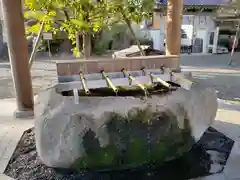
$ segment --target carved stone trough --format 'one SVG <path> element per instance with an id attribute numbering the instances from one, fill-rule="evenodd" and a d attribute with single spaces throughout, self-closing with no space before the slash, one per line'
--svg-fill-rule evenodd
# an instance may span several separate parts
<path id="1" fill-rule="evenodd" d="M 147 69 L 142 66 L 141 70 L 135 71 L 123 69 L 117 72 L 108 72 L 103 68 L 94 74 L 78 73 L 79 81 L 65 82 L 60 83 L 40 94 L 35 108 L 36 112 L 35 135 L 38 154 L 43 163 L 50 167 L 54 167 L 83 169 L 130 168 L 149 163 L 154 164 L 162 163 L 171 160 L 180 156 L 191 149 L 192 145 L 201 137 L 204 132 L 212 123 L 215 117 L 217 109 L 217 100 L 215 90 L 193 83 L 173 72 L 169 69 L 165 67 L 156 69 Z"/>

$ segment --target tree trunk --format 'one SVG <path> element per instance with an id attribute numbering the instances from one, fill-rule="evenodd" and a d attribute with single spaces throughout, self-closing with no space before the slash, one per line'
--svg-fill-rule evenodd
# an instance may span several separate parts
<path id="1" fill-rule="evenodd" d="M 81 48 L 80 45 L 80 39 L 79 34 L 80 33 L 76 32 L 76 38 L 75 36 L 76 40 L 76 47 L 78 51 L 78 54 L 77 55 L 75 54 L 76 57 L 80 57 Z"/>
<path id="2" fill-rule="evenodd" d="M 240 27 L 240 23 L 238 23 L 236 32 L 234 40 L 232 47 L 231 56 L 231 58 L 229 62 L 229 65 L 231 65 L 233 61 L 233 57 L 235 50 L 235 48 L 239 34 Z"/>
<path id="3" fill-rule="evenodd" d="M 29 68 L 31 68 L 34 58 L 35 59 L 37 51 L 41 38 L 44 28 L 44 22 L 42 22 L 39 32 L 37 38 L 35 43 L 34 41 L 34 45 L 33 50 L 30 57 L 29 62 Z"/>
<path id="4" fill-rule="evenodd" d="M 86 31 L 83 35 L 83 54 L 85 59 L 89 59 L 91 55 L 91 48 L 92 50 L 91 43 L 91 34 L 87 32 Z"/>
<path id="5" fill-rule="evenodd" d="M 122 14 L 123 18 L 127 25 L 134 39 L 137 44 L 138 47 L 140 51 L 141 56 L 145 56 L 145 53 L 141 46 L 140 42 L 136 36 L 134 31 L 131 25 L 131 22 L 129 21 L 123 11 Z"/>

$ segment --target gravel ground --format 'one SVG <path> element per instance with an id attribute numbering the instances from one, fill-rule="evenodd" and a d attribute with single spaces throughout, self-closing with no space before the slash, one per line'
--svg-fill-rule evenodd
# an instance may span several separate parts
<path id="1" fill-rule="evenodd" d="M 53 61 L 45 60 L 46 61 L 41 60 L 43 61 L 38 61 L 33 64 L 31 71 L 32 78 L 33 90 L 34 94 L 36 94 L 42 91 L 53 84 L 57 82 L 56 67 L 55 63 Z M 3 62 L 5 63 L 0 63 L 0 99 L 10 98 L 14 98 L 15 97 L 15 93 L 14 91 L 12 78 L 11 71 L 9 63 Z"/>
<path id="2" fill-rule="evenodd" d="M 5 171 L 5 174 L 18 180 L 89 180 L 123 180 L 121 179 L 130 180 L 134 179 L 143 180 L 177 180 L 175 179 L 183 180 L 211 174 L 221 172 L 227 160 L 234 142 L 212 128 L 209 128 L 198 143 L 193 147 L 191 151 L 181 158 L 164 164 L 161 168 L 153 169 L 146 168 L 146 166 L 135 169 L 129 170 L 101 172 L 92 172 L 88 171 L 82 172 L 72 171 L 64 169 L 59 169 L 49 168 L 42 164 L 37 154 L 35 145 L 34 134 L 34 129 L 27 130 L 23 135 Z M 213 154 L 213 156 L 219 155 L 218 159 L 214 162 L 212 157 L 205 152 L 210 150 Z M 212 169 L 212 164 L 217 165 L 218 169 L 213 172 Z"/>

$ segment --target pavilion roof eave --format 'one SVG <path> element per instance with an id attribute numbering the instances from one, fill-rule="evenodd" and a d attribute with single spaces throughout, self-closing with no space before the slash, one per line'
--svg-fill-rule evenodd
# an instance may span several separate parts
<path id="1" fill-rule="evenodd" d="M 215 20 L 218 21 L 240 21 L 240 15 L 236 15 L 238 16 L 219 16 L 215 17 Z"/>
<path id="2" fill-rule="evenodd" d="M 218 8 L 222 6 L 216 5 L 201 5 L 196 6 L 184 5 L 183 12 L 189 14 L 189 13 L 191 14 L 195 14 L 201 12 L 211 12 L 211 13 L 215 11 L 217 11 Z M 166 5 L 162 5 L 158 7 L 155 7 L 153 11 L 156 12 L 160 12 L 164 13 L 166 11 L 167 7 Z"/>
<path id="3" fill-rule="evenodd" d="M 184 8 L 192 8 L 190 9 L 194 8 L 198 8 L 201 7 L 202 8 L 203 7 L 210 8 L 223 7 L 227 5 L 184 5 Z M 157 4 L 155 8 L 156 9 L 166 8 L 167 6 L 167 4 Z"/>

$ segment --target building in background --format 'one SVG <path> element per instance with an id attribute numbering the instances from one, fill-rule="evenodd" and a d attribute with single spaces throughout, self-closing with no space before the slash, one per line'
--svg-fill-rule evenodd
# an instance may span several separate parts
<path id="1" fill-rule="evenodd" d="M 184 7 L 182 19 L 181 36 L 181 44 L 182 52 L 189 52 L 189 47 L 193 53 L 206 53 L 210 52 L 217 53 L 219 32 L 219 27 L 215 20 L 216 18 L 216 12 L 220 6 L 228 5 L 229 0 L 184 0 Z M 153 40 L 154 48 L 163 51 L 165 50 L 165 34 L 166 30 L 165 28 L 166 14 L 166 10 L 167 0 L 157 0 L 156 7 L 153 13 L 153 17 L 152 21 L 148 21 L 144 22 L 144 26 L 143 30 L 144 32 L 149 31 Z"/>

